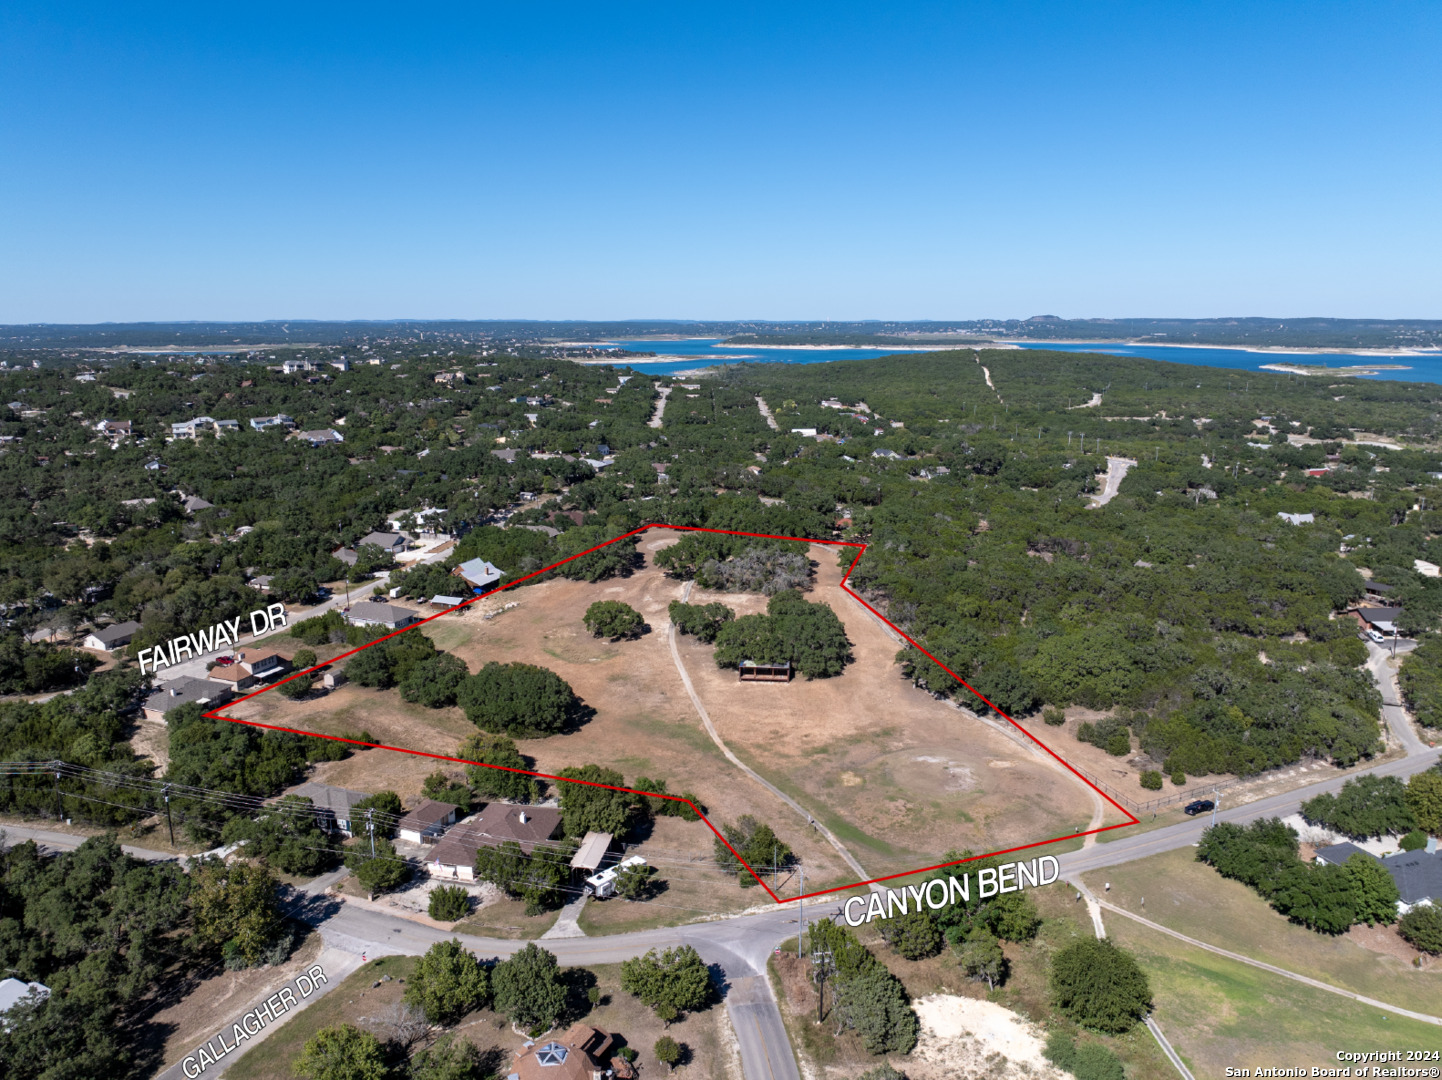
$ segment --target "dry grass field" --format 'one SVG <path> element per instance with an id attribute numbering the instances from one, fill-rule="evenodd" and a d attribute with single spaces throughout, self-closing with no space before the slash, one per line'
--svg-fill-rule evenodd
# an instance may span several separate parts
<path id="1" fill-rule="evenodd" d="M 871 875 L 907 870 L 953 848 L 989 851 L 1085 829 L 1095 806 L 1087 789 L 1016 743 L 908 684 L 893 660 L 898 647 L 872 617 L 842 590 L 834 549 L 813 547 L 818 574 L 811 600 L 828 602 L 846 626 L 856 659 L 840 677 L 782 684 L 740 684 L 734 671 L 717 669 L 708 646 L 680 637 L 678 651 L 706 709 L 733 752 L 831 828 Z M 564 677 L 595 714 L 574 732 L 519 743 L 541 773 L 591 762 L 618 770 L 629 782 L 642 775 L 665 780 L 671 792 L 693 791 L 718 824 L 749 813 L 771 823 L 805 861 L 807 891 L 856 879 L 833 848 L 789 807 L 727 762 L 705 731 L 675 666 L 668 639 L 668 603 L 682 597 L 683 584 L 660 573 L 651 558 L 678 535 L 657 530 L 642 536 L 646 567 L 630 577 L 589 584 L 560 579 L 512 590 L 419 629 L 477 671 L 486 661 L 521 661 L 549 667 Z M 295 703 L 271 693 L 230 710 L 237 717 L 329 734 L 366 731 L 379 743 L 449 755 L 472 729 L 460 709 L 431 710 L 407 704 L 396 693 L 351 686 Z M 764 902 L 759 890 L 740 890 L 710 866 L 711 835 L 704 824 L 662 818 L 637 849 L 662 870 L 668 890 L 649 905 L 598 904 L 586 917 L 591 932 L 612 932 L 655 921 L 668 906 L 672 920 Z M 392 789 L 408 800 L 418 795 L 424 778 L 444 763 L 390 751 L 370 750 L 319 768 L 317 778 L 354 789 Z M 621 600 L 644 614 L 650 629 L 638 640 L 613 643 L 591 637 L 580 620 L 587 606 L 597 599 Z M 691 602 L 724 601 L 742 614 L 765 609 L 761 595 L 697 592 Z M 793 876 L 779 884 L 793 895 L 799 883 Z"/>

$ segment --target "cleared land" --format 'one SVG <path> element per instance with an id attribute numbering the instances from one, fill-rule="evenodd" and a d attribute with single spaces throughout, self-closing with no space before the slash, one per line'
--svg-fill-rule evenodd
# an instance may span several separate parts
<path id="1" fill-rule="evenodd" d="M 1442 964 L 1420 971 L 1401 958 L 1393 947 L 1385 951 L 1363 945 L 1378 933 L 1326 936 L 1291 923 L 1244 885 L 1221 877 L 1210 867 L 1195 861 L 1193 848 L 1186 848 L 1085 875 L 1088 886 L 1112 903 L 1196 939 L 1396 1006 L 1436 1015 L 1442 998 Z M 1130 920 L 1106 915 L 1106 926 L 1120 937 Z M 1175 948 L 1195 951 L 1180 941 Z M 1405 1019 L 1393 1016 L 1387 1025 Z M 1218 964 L 1232 962 L 1215 956 Z"/>
<path id="2" fill-rule="evenodd" d="M 1076 832 L 1093 816 L 1092 795 L 1082 784 L 997 732 L 909 685 L 894 662 L 897 646 L 876 621 L 838 587 L 842 574 L 834 549 L 816 545 L 817 584 L 809 599 L 828 602 L 845 624 L 857 660 L 840 677 L 782 684 L 740 684 L 734 672 L 716 668 L 710 647 L 682 637 L 682 660 L 721 736 L 736 754 L 832 829 L 873 876 L 916 868 L 954 847 L 987 851 Z M 667 641 L 668 604 L 682 596 L 683 583 L 666 577 L 650 559 L 679 536 L 658 530 L 641 538 L 647 566 L 628 578 L 592 584 L 559 580 L 512 590 L 483 602 L 488 611 L 518 605 L 487 620 L 481 610 L 446 616 L 419 630 L 478 670 L 486 661 L 521 661 L 551 668 L 567 680 L 595 714 L 575 732 L 519 743 L 541 773 L 591 762 L 619 770 L 629 782 L 642 775 L 665 780 L 671 792 L 695 791 L 717 824 L 749 813 L 771 823 L 805 861 L 807 890 L 855 879 L 835 851 L 790 809 L 728 763 L 703 730 L 675 667 Z M 292 703 L 272 693 L 229 710 L 232 716 L 329 734 L 369 732 L 375 742 L 450 755 L 473 729 L 459 709 L 430 710 L 404 703 L 397 693 L 348 685 L 324 696 Z M 586 913 L 587 928 L 602 932 L 652 923 L 669 907 L 670 921 L 764 902 L 761 892 L 739 889 L 710 864 L 712 836 L 703 824 L 661 819 L 638 846 L 668 880 L 667 892 L 647 905 L 600 904 Z M 390 789 L 413 799 L 426 776 L 440 767 L 459 776 L 460 767 L 374 749 L 319 768 L 324 781 L 364 790 Z M 580 620 L 587 606 L 597 599 L 622 600 L 645 615 L 650 629 L 639 640 L 613 643 L 591 637 Z M 721 600 L 742 614 L 764 609 L 765 598 L 756 594 L 717 594 L 696 590 L 692 603 Z M 773 887 L 795 894 L 800 881 L 785 874 Z"/>

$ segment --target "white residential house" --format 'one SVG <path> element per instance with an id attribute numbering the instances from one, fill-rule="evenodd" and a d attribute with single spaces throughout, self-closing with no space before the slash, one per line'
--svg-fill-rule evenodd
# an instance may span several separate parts
<path id="1" fill-rule="evenodd" d="M 142 628 L 140 623 L 132 621 L 127 621 L 92 631 L 84 640 L 83 645 L 88 649 L 111 652 L 128 644 L 136 632 Z"/>
<path id="2" fill-rule="evenodd" d="M 273 427 L 293 428 L 296 422 L 286 414 L 277 414 L 269 417 L 257 417 L 249 420 L 249 424 L 252 429 L 259 431 L 263 431 Z"/>
<path id="3" fill-rule="evenodd" d="M 347 615 L 347 619 L 352 625 L 363 626 L 381 626 L 391 629 L 401 629 L 420 621 L 416 612 L 406 608 L 369 601 L 363 601 L 353 605 Z"/>

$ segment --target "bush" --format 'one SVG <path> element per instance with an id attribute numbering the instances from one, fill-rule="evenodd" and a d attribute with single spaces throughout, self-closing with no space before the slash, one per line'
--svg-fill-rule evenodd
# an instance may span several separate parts
<path id="1" fill-rule="evenodd" d="M 486 1002 L 490 992 L 490 980 L 486 970 L 475 955 L 464 948 L 457 939 L 434 943 L 421 958 L 406 986 L 403 999 L 406 1003 L 421 1010 L 432 1023 L 449 1026 Z"/>
<path id="2" fill-rule="evenodd" d="M 610 638 L 612 641 L 640 636 L 645 626 L 645 621 L 640 612 L 620 601 L 596 601 L 589 606 L 583 617 L 583 622 L 593 636 Z"/>
<path id="3" fill-rule="evenodd" d="M 293 1064 L 293 1073 L 304 1080 L 385 1080 L 389 1073 L 384 1048 L 375 1036 L 347 1023 L 320 1030 L 306 1042 L 300 1055 Z"/>
<path id="4" fill-rule="evenodd" d="M 1066 720 L 1064 710 L 1055 706 L 1045 706 L 1042 711 L 1042 717 L 1045 723 L 1050 726 L 1061 726 L 1065 724 Z"/>
<path id="5" fill-rule="evenodd" d="M 549 735 L 562 731 L 572 719 L 580 704 L 571 688 L 561 677 L 548 669 L 528 664 L 489 662 L 478 673 L 467 678 L 460 685 L 457 700 L 469 720 L 482 730 L 493 733 L 523 736 Z"/>
<path id="6" fill-rule="evenodd" d="M 428 903 L 428 915 L 438 921 L 446 921 L 455 922 L 465 917 L 470 911 L 470 896 L 466 889 L 460 886 L 440 886 L 431 891 Z"/>
<path id="7" fill-rule="evenodd" d="M 1421 951 L 1434 955 L 1442 955 L 1442 909 L 1430 904 L 1416 906 L 1400 919 L 1398 926 L 1398 932 L 1403 939 Z"/>
<path id="8" fill-rule="evenodd" d="M 1147 977 L 1131 956 L 1107 939 L 1082 939 L 1057 952 L 1052 959 L 1050 982 L 1052 1002 L 1059 1011 L 1084 1026 L 1112 1034 L 1121 1034 L 1130 1030 L 1151 1008 L 1152 998 Z"/>
<path id="9" fill-rule="evenodd" d="M 1186 775 L 1180 770 L 1175 770 L 1170 775 L 1170 780 L 1174 785 L 1179 787 L 1185 785 L 1186 781 Z"/>
<path id="10" fill-rule="evenodd" d="M 1158 791 L 1162 789 L 1163 785 L 1163 778 L 1161 772 L 1154 770 L 1144 770 L 1140 775 L 1140 785 L 1147 790 Z"/>
<path id="11" fill-rule="evenodd" d="M 291 637 L 307 645 L 316 646 L 344 641 L 347 624 L 344 614 L 334 609 L 323 614 L 299 621 L 288 628 Z"/>
<path id="12" fill-rule="evenodd" d="M 1054 1031 L 1049 1035 L 1043 1055 L 1060 1069 L 1070 1073 L 1080 1080 L 1124 1080 L 1125 1072 L 1122 1062 L 1112 1051 L 1097 1043 L 1090 1043 L 1078 1048 L 1071 1037 L 1060 1031 Z"/>
<path id="13" fill-rule="evenodd" d="M 664 1035 L 654 1043 L 653 1052 L 658 1061 L 666 1065 L 671 1071 L 680 1062 L 684 1054 L 684 1045 L 678 1043 L 668 1035 Z"/>
<path id="14" fill-rule="evenodd" d="M 1129 736 L 1124 732 L 1113 734 L 1106 742 L 1104 749 L 1109 755 L 1119 757 L 1125 756 L 1131 752 L 1131 744 Z"/>
<path id="15" fill-rule="evenodd" d="M 675 816 L 687 821 L 700 821 L 700 815 L 693 805 L 704 812 L 704 806 L 697 795 L 689 792 L 682 792 L 680 798 L 663 798 L 647 797 L 645 801 L 650 813 L 657 816 Z M 666 781 L 639 775 L 632 786 L 637 790 L 658 796 L 669 795 Z M 680 799 L 689 800 L 690 805 Z"/>
<path id="16" fill-rule="evenodd" d="M 1425 849 L 1428 839 L 1427 834 L 1420 830 L 1413 830 L 1401 838 L 1399 842 L 1400 850 L 1406 852 Z"/>

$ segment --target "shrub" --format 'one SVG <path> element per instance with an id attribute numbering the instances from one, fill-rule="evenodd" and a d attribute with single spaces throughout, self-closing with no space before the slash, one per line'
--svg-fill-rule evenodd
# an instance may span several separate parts
<path id="1" fill-rule="evenodd" d="M 1407 852 L 1424 849 L 1427 845 L 1428 837 L 1426 833 L 1420 830 L 1413 830 L 1401 838 L 1399 844 L 1400 850 Z"/>
<path id="2" fill-rule="evenodd" d="M 664 1035 L 654 1043 L 653 1051 L 658 1061 L 668 1066 L 668 1069 L 673 1070 L 683 1057 L 683 1045 L 678 1043 L 668 1035 Z"/>
<path id="3" fill-rule="evenodd" d="M 613 640 L 638 637 L 646 626 L 642 614 L 622 601 L 596 601 L 587 608 L 582 621 L 593 636 L 609 638 Z"/>
<path id="4" fill-rule="evenodd" d="M 305 1043 L 302 1052 L 292 1065 L 295 1075 L 306 1080 L 385 1080 L 389 1073 L 384 1048 L 375 1036 L 347 1023 L 320 1030 Z"/>
<path id="5" fill-rule="evenodd" d="M 755 877 L 737 860 L 737 855 L 758 873 L 765 872 L 767 868 L 784 866 L 789 862 L 792 852 L 788 845 L 780 841 L 770 826 L 749 815 L 743 815 L 735 824 L 722 824 L 721 831 L 730 847 L 718 837 L 712 842 L 716 863 L 726 870 L 736 872 L 740 886 L 746 888 L 756 884 Z"/>
<path id="6" fill-rule="evenodd" d="M 1418 905 L 1401 918 L 1398 925 L 1398 930 L 1403 939 L 1416 948 L 1435 956 L 1442 955 L 1442 910 L 1434 905 Z"/>
<path id="7" fill-rule="evenodd" d="M 455 922 L 463 918 L 470 912 L 470 896 L 466 889 L 460 886 L 439 886 L 430 893 L 428 905 L 428 915 L 435 920 Z"/>
<path id="8" fill-rule="evenodd" d="M 1147 790 L 1157 791 L 1162 789 L 1163 785 L 1163 778 L 1161 772 L 1154 770 L 1144 770 L 1140 775 L 1140 783 L 1143 788 Z"/>
<path id="9" fill-rule="evenodd" d="M 1186 775 L 1180 770 L 1176 770 L 1171 773 L 1170 778 L 1171 782 L 1176 786 L 1183 786 L 1186 782 Z"/>
<path id="10" fill-rule="evenodd" d="M 1061 726 L 1065 724 L 1066 720 L 1064 710 L 1055 706 L 1046 706 L 1042 711 L 1042 717 L 1045 723 L 1050 726 Z"/>
<path id="11" fill-rule="evenodd" d="M 289 627 L 289 636 L 307 645 L 315 646 L 344 641 L 347 623 L 343 613 L 332 609 L 321 615 L 302 620 Z"/>
<path id="12" fill-rule="evenodd" d="M 462 681 L 456 698 L 469 720 L 482 730 L 493 733 L 525 736 L 553 734 L 565 729 L 580 704 L 571 688 L 561 677 L 548 669 L 528 664 L 489 662 L 477 673 Z"/>

